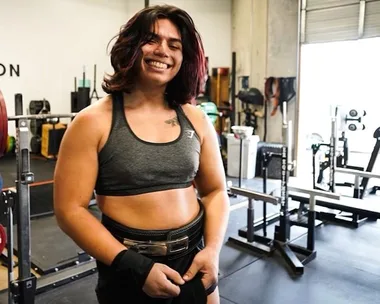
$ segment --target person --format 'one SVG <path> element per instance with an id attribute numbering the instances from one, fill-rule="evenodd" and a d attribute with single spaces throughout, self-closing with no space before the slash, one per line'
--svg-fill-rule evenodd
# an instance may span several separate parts
<path id="1" fill-rule="evenodd" d="M 98 302 L 102 304 L 107 303 L 219 303 L 218 278 L 219 258 L 228 222 L 229 206 L 225 177 L 215 129 L 202 111 L 193 103 L 199 93 L 205 73 L 205 58 L 202 40 L 189 14 L 180 8 L 164 5 L 145 8 L 138 12 L 122 27 L 110 52 L 111 63 L 115 73 L 104 77 L 103 88 L 107 95 L 78 113 L 68 127 L 62 140 L 54 174 L 54 209 L 59 227 L 83 249 L 97 261 L 98 279 L 95 289 Z M 94 191 L 102 219 L 96 218 L 87 207 Z"/>

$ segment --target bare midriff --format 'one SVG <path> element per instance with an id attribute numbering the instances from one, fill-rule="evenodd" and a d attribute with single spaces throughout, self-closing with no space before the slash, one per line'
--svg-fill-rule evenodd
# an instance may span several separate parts
<path id="1" fill-rule="evenodd" d="M 101 196 L 97 196 L 98 206 L 103 213 L 117 222 L 123 225 L 131 228 L 147 230 L 173 229 L 181 227 L 189 223 L 198 215 L 200 207 L 194 188 L 191 186 L 184 189 L 178 189 L 168 190 L 137 195 L 117 197 Z"/>

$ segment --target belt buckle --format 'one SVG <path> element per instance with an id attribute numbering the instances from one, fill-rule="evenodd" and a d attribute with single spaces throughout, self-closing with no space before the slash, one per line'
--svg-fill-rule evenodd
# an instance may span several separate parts
<path id="1" fill-rule="evenodd" d="M 188 236 L 183 237 L 175 240 L 158 242 L 148 241 L 137 241 L 126 239 L 123 240 L 123 243 L 128 249 L 137 250 L 138 253 L 151 255 L 152 256 L 167 256 L 165 255 L 181 252 L 187 250 L 189 245 Z"/>
<path id="2" fill-rule="evenodd" d="M 124 238 L 123 243 L 128 249 L 133 250 L 141 254 L 147 254 L 153 256 L 162 256 L 166 255 L 167 250 L 165 242 L 140 241 L 134 240 L 132 240 Z"/>
<path id="3" fill-rule="evenodd" d="M 174 240 L 166 242 L 168 247 L 168 254 L 171 254 L 181 252 L 187 250 L 189 247 L 189 238 L 188 236 L 184 236 L 184 237 Z M 183 247 L 178 247 L 181 246 Z"/>

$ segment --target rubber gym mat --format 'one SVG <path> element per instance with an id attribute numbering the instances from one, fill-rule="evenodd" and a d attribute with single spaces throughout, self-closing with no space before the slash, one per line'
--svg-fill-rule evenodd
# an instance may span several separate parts
<path id="1" fill-rule="evenodd" d="M 34 219 L 31 220 L 31 259 L 32 265 L 36 266 L 43 273 L 48 273 L 52 271 L 57 267 L 63 267 L 71 265 L 78 260 L 78 253 L 83 251 L 58 227 L 55 216 L 50 216 Z M 90 210 L 99 219 L 100 217 L 100 212 L 94 205 Z M 17 249 L 17 228 L 15 225 L 14 232 L 15 241 L 14 244 L 14 248 Z"/>
<path id="2" fill-rule="evenodd" d="M 369 224 L 355 230 L 339 226 L 327 225 L 318 228 L 316 245 L 317 253 L 317 258 L 305 266 L 305 274 L 297 279 L 292 279 L 280 259 L 268 258 L 260 259 L 220 281 L 221 295 L 230 300 L 240 304 L 257 303 L 266 304 L 289 303 L 318 304 L 324 303 L 345 304 L 349 303 L 356 304 L 373 303 L 374 299 L 380 299 L 380 275 L 379 271 L 380 257 L 377 239 L 380 237 L 380 229 L 374 225 Z M 306 240 L 302 238 L 299 242 Z"/>
<path id="3" fill-rule="evenodd" d="M 222 248 L 220 255 L 220 264 L 219 279 L 226 277 L 241 269 L 254 262 L 262 257 L 260 254 L 250 252 L 248 250 L 227 242 L 230 236 L 234 237 L 238 236 L 238 230 L 247 226 L 247 210 L 246 206 L 241 208 L 230 212 L 229 222 L 224 243 L 225 244 Z M 293 226 L 291 229 L 291 236 L 293 240 L 307 232 L 305 228 Z M 255 209 L 255 220 L 263 217 L 262 209 L 262 202 L 258 201 L 254 203 Z M 275 206 L 268 204 L 267 207 L 267 215 L 273 214 L 279 211 L 279 206 Z M 267 226 L 267 235 L 270 239 L 274 236 L 275 225 L 279 223 L 277 223 Z M 255 234 L 263 235 L 263 230 L 258 230 Z M 306 246 L 306 242 L 302 242 L 302 246 Z"/>
<path id="4" fill-rule="evenodd" d="M 35 182 L 46 181 L 52 180 L 53 178 L 55 166 L 55 161 L 46 159 L 42 157 L 38 157 L 30 154 L 30 169 L 34 174 Z M 15 186 L 15 181 L 17 177 L 16 157 L 8 155 L 0 159 L 0 163 L 1 173 L 3 177 L 4 181 L 4 188 L 13 187 Z"/>
<path id="5" fill-rule="evenodd" d="M 53 192 L 54 184 L 51 182 L 47 183 L 38 185 L 34 185 L 30 187 L 30 213 L 32 218 L 39 215 L 48 214 L 48 213 L 52 214 L 54 210 L 53 205 Z"/>

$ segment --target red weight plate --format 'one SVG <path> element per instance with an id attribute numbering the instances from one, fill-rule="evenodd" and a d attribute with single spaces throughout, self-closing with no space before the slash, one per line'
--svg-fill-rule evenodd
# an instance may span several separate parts
<path id="1" fill-rule="evenodd" d="M 7 148 L 8 136 L 8 118 L 7 114 L 5 101 L 1 91 L 0 92 L 0 158 L 4 155 Z"/>
<path id="2" fill-rule="evenodd" d="M 0 223 L 0 254 L 2 253 L 6 246 L 7 240 L 6 233 L 4 228 Z"/>

